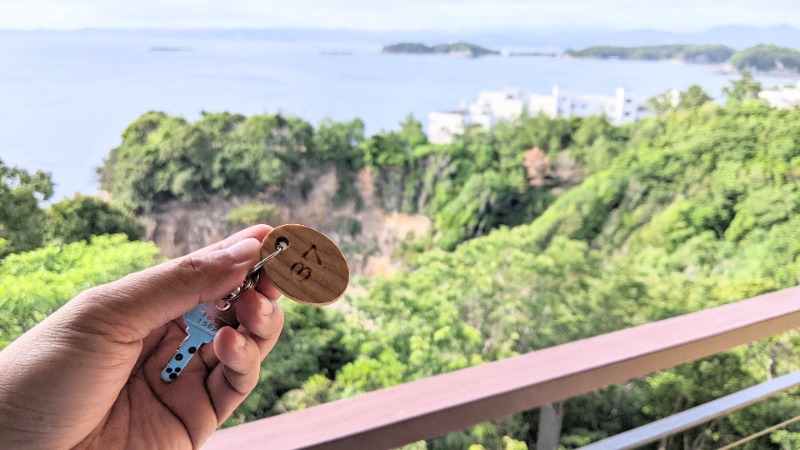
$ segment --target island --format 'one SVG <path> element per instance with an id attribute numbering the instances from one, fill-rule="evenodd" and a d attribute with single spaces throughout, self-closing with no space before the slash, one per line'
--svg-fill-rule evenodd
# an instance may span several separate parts
<path id="1" fill-rule="evenodd" d="M 738 52 L 731 57 L 730 64 L 735 68 L 739 70 L 747 70 L 752 72 L 783 73 L 790 73 L 795 74 L 800 72 L 800 51 L 790 48 L 771 45 L 759 45 L 742 51 Z"/>
<path id="2" fill-rule="evenodd" d="M 472 58 L 489 55 L 500 55 L 499 51 L 492 50 L 476 45 L 464 42 L 455 42 L 457 43 L 442 44 L 430 46 L 420 43 L 400 43 L 386 46 L 382 48 L 382 53 L 387 54 L 433 54 Z"/>
<path id="3" fill-rule="evenodd" d="M 772 45 L 760 45 L 739 51 L 723 45 L 691 45 L 677 44 L 669 45 L 630 47 L 602 46 L 595 46 L 580 50 L 569 50 L 562 56 L 577 58 L 628 60 L 646 60 L 650 61 L 667 60 L 678 61 L 690 63 L 723 64 L 723 73 L 745 70 L 752 72 L 795 75 L 800 73 L 800 50 Z"/>
<path id="4" fill-rule="evenodd" d="M 718 64 L 728 61 L 736 51 L 732 48 L 722 45 L 693 45 L 675 44 L 673 45 L 666 45 L 631 47 L 601 46 L 595 46 L 576 51 L 572 50 L 567 51 L 564 55 L 569 57 L 584 58 L 633 60 L 646 60 L 650 61 L 661 60 L 675 60 L 692 63 Z"/>
<path id="5" fill-rule="evenodd" d="M 800 73 L 800 50 L 772 45 L 760 45 L 739 51 L 721 44 L 700 45 L 680 44 L 663 45 L 627 47 L 617 46 L 594 46 L 579 50 L 569 50 L 561 54 L 533 52 L 504 52 L 504 56 L 558 57 L 615 60 L 676 61 L 685 63 L 708 64 L 720 65 L 722 73 L 745 70 L 753 72 L 794 75 Z M 460 42 L 430 46 L 420 43 L 404 42 L 383 47 L 382 54 L 427 54 L 469 58 L 474 58 L 487 55 L 500 55 L 501 52 L 465 42 Z"/>

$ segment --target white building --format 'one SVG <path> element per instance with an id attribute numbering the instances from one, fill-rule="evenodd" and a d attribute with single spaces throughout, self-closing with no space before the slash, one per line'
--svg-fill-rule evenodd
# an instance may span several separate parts
<path id="1" fill-rule="evenodd" d="M 550 95 L 533 94 L 529 96 L 529 100 L 527 108 L 528 112 L 533 115 L 541 113 L 554 117 L 567 117 L 574 116 L 585 117 L 595 115 L 604 115 L 611 123 L 618 124 L 627 123 L 643 118 L 646 114 L 646 98 L 632 96 L 623 88 L 617 88 L 614 96 L 583 94 L 575 94 L 562 90 L 559 86 L 555 86 Z"/>
<path id="2" fill-rule="evenodd" d="M 795 87 L 785 87 L 774 90 L 766 90 L 762 91 L 758 94 L 759 98 L 766 100 L 770 105 L 772 107 L 780 109 L 795 109 L 800 107 L 800 81 L 798 81 Z"/>
<path id="3" fill-rule="evenodd" d="M 429 140 L 434 143 L 450 143 L 454 135 L 461 134 L 469 124 L 478 124 L 489 130 L 498 120 L 512 120 L 527 112 L 533 115 L 542 113 L 554 117 L 604 115 L 611 123 L 620 124 L 637 120 L 646 115 L 646 99 L 632 96 L 622 88 L 618 88 L 613 96 L 577 94 L 572 94 L 562 90 L 559 86 L 555 86 L 550 94 L 525 94 L 516 89 L 507 89 L 503 91 L 484 91 L 479 94 L 477 102 L 459 110 L 445 113 L 439 112 L 429 112 Z"/>
<path id="4" fill-rule="evenodd" d="M 515 89 L 507 89 L 504 91 L 484 91 L 479 94 L 477 102 L 469 106 L 469 113 L 475 115 L 487 115 L 499 120 L 512 120 L 520 116 L 523 112 L 525 108 L 525 96 Z"/>

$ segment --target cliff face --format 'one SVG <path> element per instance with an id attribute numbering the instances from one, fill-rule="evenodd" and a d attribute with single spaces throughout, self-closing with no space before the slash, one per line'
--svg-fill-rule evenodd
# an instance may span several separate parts
<path id="1" fill-rule="evenodd" d="M 174 201 L 161 206 L 155 213 L 141 218 L 147 229 L 146 239 L 153 241 L 161 250 L 164 255 L 170 258 L 180 256 L 222 239 L 240 229 L 243 225 L 231 223 L 228 219 L 229 212 L 236 207 L 256 203 L 273 204 L 278 208 L 277 219 L 269 225 L 277 226 L 286 223 L 301 223 L 323 232 L 341 247 L 353 272 L 364 275 L 392 272 L 401 266 L 391 256 L 397 245 L 411 233 L 417 236 L 425 235 L 430 227 L 430 221 L 426 216 L 383 211 L 374 189 L 373 174 L 366 169 L 359 173 L 354 183 L 362 201 L 358 209 L 354 200 L 339 206 L 334 206 L 334 199 L 339 181 L 335 169 L 329 169 L 314 175 L 313 187 L 304 197 L 297 186 L 290 186 L 279 191 L 263 193 L 257 197 L 239 197 L 229 198 L 213 197 L 201 202 L 184 202 Z"/>

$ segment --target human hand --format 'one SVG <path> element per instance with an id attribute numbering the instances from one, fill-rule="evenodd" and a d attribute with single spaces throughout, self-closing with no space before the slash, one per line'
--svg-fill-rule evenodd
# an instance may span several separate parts
<path id="1" fill-rule="evenodd" d="M 176 381 L 168 384 L 161 380 L 161 372 L 187 334 L 181 316 L 202 301 L 213 301 L 234 290 L 260 258 L 260 243 L 272 228 L 262 225 L 244 230 L 210 247 L 82 293 L 0 352 L 0 448 L 54 448 L 75 447 L 184 448 L 199 447 L 245 398 L 258 381 L 260 363 L 275 345 L 283 324 L 283 313 L 276 302 L 280 293 L 264 275 L 256 288 L 247 292 L 237 301 L 236 310 L 241 324 L 237 330 L 227 327 L 221 329 L 212 343 L 203 346 Z"/>

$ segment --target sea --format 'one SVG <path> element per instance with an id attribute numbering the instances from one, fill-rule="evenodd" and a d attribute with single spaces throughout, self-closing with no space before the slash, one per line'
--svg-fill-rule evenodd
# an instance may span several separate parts
<path id="1" fill-rule="evenodd" d="M 549 93 L 555 85 L 576 93 L 612 95 L 616 87 L 624 87 L 636 95 L 649 96 L 698 84 L 715 98 L 721 98 L 722 89 L 738 76 L 720 73 L 716 66 L 658 62 L 565 59 L 548 57 L 489 57 L 462 59 L 443 56 L 381 54 L 382 45 L 394 43 L 348 39 L 283 38 L 279 35 L 253 36 L 230 33 L 212 34 L 92 31 L 77 32 L 0 32 L 0 158 L 7 165 L 50 172 L 57 187 L 53 202 L 78 193 L 98 193 L 96 170 L 108 153 L 121 143 L 121 134 L 132 121 L 147 111 L 161 111 L 195 121 L 203 111 L 249 114 L 274 113 L 299 116 L 316 125 L 323 119 L 347 120 L 358 117 L 365 121 L 368 134 L 394 129 L 409 114 L 426 123 L 429 111 L 451 110 L 475 100 L 480 91 L 513 88 L 532 93 Z M 766 87 L 797 83 L 798 77 L 757 77 Z M 513 48 L 517 51 L 538 49 Z"/>

